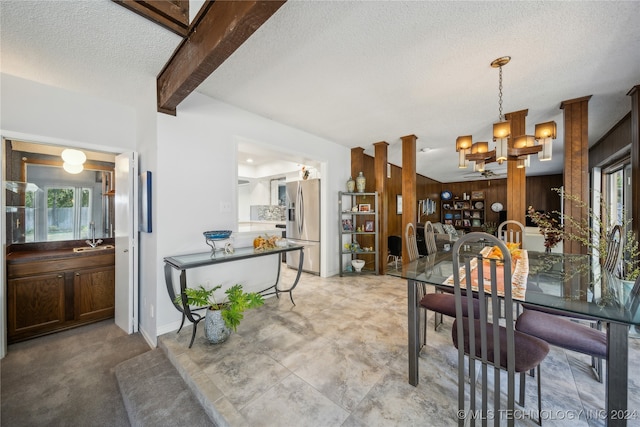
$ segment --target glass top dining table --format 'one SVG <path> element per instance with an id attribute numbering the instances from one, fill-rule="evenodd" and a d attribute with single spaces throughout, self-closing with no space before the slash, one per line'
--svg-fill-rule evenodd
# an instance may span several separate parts
<path id="1" fill-rule="evenodd" d="M 640 325 L 640 298 L 629 297 L 630 289 L 620 281 L 599 271 L 598 262 L 593 263 L 590 256 L 527 251 L 528 265 L 529 270 L 523 299 L 513 301 L 546 308 L 550 308 L 569 315 L 574 314 L 591 316 L 605 322 L 607 338 L 606 389 L 606 407 L 609 426 L 626 426 L 628 375 L 628 333 L 630 325 Z M 418 386 L 418 362 L 420 343 L 416 338 L 420 320 L 416 284 L 421 283 L 454 289 L 450 278 L 453 273 L 453 251 L 440 250 L 435 253 L 387 270 L 388 275 L 407 279 L 409 342 L 409 384 Z M 473 244 L 461 246 L 459 251 L 477 255 L 484 246 L 481 241 Z"/>

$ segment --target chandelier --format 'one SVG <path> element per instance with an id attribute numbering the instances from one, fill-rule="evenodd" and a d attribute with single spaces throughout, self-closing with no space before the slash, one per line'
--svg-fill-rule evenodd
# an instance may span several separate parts
<path id="1" fill-rule="evenodd" d="M 518 168 L 528 167 L 530 163 L 530 156 L 538 152 L 539 161 L 547 161 L 552 159 L 552 140 L 556 138 L 556 125 L 554 121 L 536 124 L 534 135 L 522 135 L 511 138 L 511 122 L 505 119 L 502 110 L 502 67 L 510 62 L 510 56 L 503 56 L 491 62 L 491 67 L 499 69 L 499 113 L 498 122 L 493 124 L 493 139 L 496 147 L 490 151 L 488 142 L 484 141 L 473 143 L 472 135 L 461 136 L 456 139 L 456 150 L 459 155 L 458 168 L 467 168 L 469 161 L 474 162 L 474 171 L 483 172 L 487 163 L 496 162 L 501 164 L 505 161 L 516 161 Z"/>

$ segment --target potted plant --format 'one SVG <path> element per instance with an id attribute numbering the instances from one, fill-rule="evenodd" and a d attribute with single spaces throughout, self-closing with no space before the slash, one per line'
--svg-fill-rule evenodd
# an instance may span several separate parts
<path id="1" fill-rule="evenodd" d="M 187 297 L 187 304 L 199 307 L 208 307 L 205 317 L 205 335 L 210 342 L 215 344 L 224 342 L 229 337 L 231 330 L 236 331 L 238 326 L 243 318 L 243 312 L 248 309 L 258 307 L 264 304 L 263 298 L 260 294 L 253 292 L 248 293 L 243 291 L 242 285 L 236 284 L 225 291 L 226 301 L 219 303 L 215 300 L 214 292 L 222 287 L 222 284 L 210 289 L 206 289 L 201 285 L 196 288 L 186 288 L 184 293 Z M 176 297 L 176 303 L 182 303 L 181 294 Z"/>

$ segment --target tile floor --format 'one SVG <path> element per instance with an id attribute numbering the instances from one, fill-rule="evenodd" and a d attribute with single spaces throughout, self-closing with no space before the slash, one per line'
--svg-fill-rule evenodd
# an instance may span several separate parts
<path id="1" fill-rule="evenodd" d="M 407 383 L 407 302 L 405 281 L 387 276 L 332 277 L 327 279 L 305 274 L 294 292 L 295 307 L 287 296 L 268 299 L 264 306 L 247 312 L 238 330 L 223 345 L 210 345 L 203 336 L 201 323 L 193 347 L 188 349 L 192 326 L 185 328 L 180 334 L 169 333 L 159 337 L 159 346 L 165 350 L 210 414 L 220 425 L 245 426 L 457 426 L 457 352 L 451 343 L 451 318 L 435 332 L 430 318 L 427 342 L 419 361 L 420 383 L 416 388 Z M 542 367 L 543 425 L 548 426 L 602 426 L 606 423 L 598 417 L 598 411 L 603 409 L 604 385 L 595 381 L 589 367 L 590 357 L 553 347 Z M 629 366 L 629 410 L 635 410 L 627 425 L 640 427 L 640 339 L 630 339 Z M 536 411 L 536 381 L 528 380 L 527 385 L 527 403 L 516 424 L 521 427 L 537 425 L 527 415 Z"/>

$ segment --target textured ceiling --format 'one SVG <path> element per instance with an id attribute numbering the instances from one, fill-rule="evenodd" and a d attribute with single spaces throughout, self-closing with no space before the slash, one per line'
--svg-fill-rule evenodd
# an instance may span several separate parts
<path id="1" fill-rule="evenodd" d="M 562 101 L 592 95 L 589 105 L 589 138 L 592 145 L 631 109 L 627 91 L 640 83 L 640 2 L 534 2 L 330 1 L 289 1 L 198 88 L 199 92 L 349 147 L 362 147 L 371 155 L 373 142 L 388 141 L 390 162 L 401 165 L 401 136 L 416 134 L 419 148 L 432 148 L 426 153 L 418 153 L 417 167 L 420 174 L 445 182 L 462 180 L 471 170 L 458 170 L 454 144 L 457 136 L 472 134 L 475 141 L 491 139 L 491 124 L 498 119 L 498 71 L 488 64 L 497 57 L 508 55 L 513 59 L 504 69 L 504 112 L 528 109 L 527 132 L 532 134 L 535 123 L 551 120 L 558 122 L 559 137 L 554 144 L 554 161 L 542 163 L 533 158 L 528 174 L 558 173 L 562 172 Z M 155 85 L 155 77 L 179 42 L 178 37 L 110 1 L 72 1 L 35 2 L 2 0 L 0 7 L 2 71 L 56 86 L 82 91 L 137 106 L 136 92 L 140 85 Z"/>

